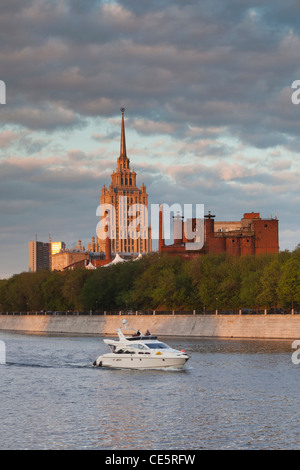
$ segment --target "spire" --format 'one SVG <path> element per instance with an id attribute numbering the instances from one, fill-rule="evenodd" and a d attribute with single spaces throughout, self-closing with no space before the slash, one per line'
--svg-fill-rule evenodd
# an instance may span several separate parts
<path id="1" fill-rule="evenodd" d="M 124 120 L 124 116 L 125 108 L 121 108 L 122 115 L 121 128 L 121 136 L 120 151 L 120 155 L 118 158 L 118 164 L 117 173 L 122 172 L 125 170 L 130 170 L 130 161 L 127 156 L 126 149 L 125 128 Z M 122 184 L 122 177 L 119 173 L 119 178 L 121 178 L 118 184 Z"/>
<path id="2" fill-rule="evenodd" d="M 121 110 L 122 114 L 121 134 L 120 153 L 120 157 L 126 158 L 127 157 L 126 152 L 126 148 L 125 133 L 124 116 L 125 108 L 122 107 L 120 110 Z"/>

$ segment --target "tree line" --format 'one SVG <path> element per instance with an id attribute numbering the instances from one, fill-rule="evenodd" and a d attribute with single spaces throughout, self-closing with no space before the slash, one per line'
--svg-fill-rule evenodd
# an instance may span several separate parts
<path id="1" fill-rule="evenodd" d="M 137 310 L 154 310 L 162 307 L 168 310 L 202 310 L 250 308 L 267 308 L 280 306 L 291 308 L 300 307 L 300 245 L 293 251 L 284 251 L 277 254 L 268 254 L 257 256 L 232 257 L 225 254 L 200 256 L 190 260 L 154 253 L 144 256 L 140 259 L 93 270 L 82 268 L 60 272 L 46 270 L 33 273 L 24 272 L 0 281 L 0 312 L 44 311 Z"/>

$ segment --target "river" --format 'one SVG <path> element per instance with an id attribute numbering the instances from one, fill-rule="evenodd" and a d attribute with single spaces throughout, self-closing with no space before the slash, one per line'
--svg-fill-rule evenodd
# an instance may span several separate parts
<path id="1" fill-rule="evenodd" d="M 52 449 L 146 450 L 203 449 L 299 449 L 300 393 L 298 378 L 300 367 L 292 362 L 292 341 L 164 338 L 167 343 L 176 348 L 183 349 L 192 356 L 183 371 L 147 371 L 111 370 L 93 367 L 92 363 L 99 354 L 107 350 L 102 338 L 96 337 L 28 335 L 0 332 L 0 339 L 6 347 L 6 363 L 0 366 L 0 383 L 1 449 L 35 450 Z"/>

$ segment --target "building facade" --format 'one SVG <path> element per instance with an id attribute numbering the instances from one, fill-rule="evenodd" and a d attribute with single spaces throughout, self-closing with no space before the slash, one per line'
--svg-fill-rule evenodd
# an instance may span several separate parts
<path id="1" fill-rule="evenodd" d="M 159 251 L 173 255 L 179 255 L 188 258 L 201 254 L 216 253 L 214 254 L 223 253 L 236 256 L 251 255 L 257 255 L 265 253 L 279 253 L 278 221 L 277 217 L 273 218 L 261 218 L 259 213 L 245 213 L 243 218 L 239 221 L 233 221 L 215 222 L 215 216 L 208 213 L 204 218 L 203 237 L 201 249 L 197 250 L 189 249 L 189 243 L 195 242 L 195 238 L 187 239 L 184 233 L 189 233 L 186 228 L 186 224 L 190 223 L 192 227 L 196 227 L 196 218 L 189 221 L 180 221 L 181 225 L 180 230 L 174 228 L 174 243 L 166 244 L 163 235 L 163 213 L 161 208 L 159 222 Z"/>
<path id="2" fill-rule="evenodd" d="M 81 263 L 84 267 L 89 260 L 89 253 L 84 251 L 74 250 L 65 250 L 60 252 L 53 255 L 52 260 L 51 269 L 54 271 L 62 271 L 71 265 L 83 262 Z"/>
<path id="3" fill-rule="evenodd" d="M 65 249 L 65 242 L 51 242 L 53 241 L 45 242 L 37 241 L 37 240 L 35 241 L 29 241 L 29 272 L 35 272 L 46 269 L 52 269 L 52 257 L 56 254 L 60 252 Z"/>
<path id="4" fill-rule="evenodd" d="M 139 188 L 137 184 L 135 171 L 130 169 L 130 161 L 127 156 L 126 147 L 124 115 L 125 108 L 121 108 L 122 115 L 121 128 L 120 157 L 118 157 L 116 170 L 111 174 L 111 183 L 108 188 L 104 184 L 100 198 L 101 220 L 97 230 L 97 240 L 96 245 L 99 251 L 106 251 L 107 247 L 107 237 L 110 237 L 110 248 L 112 253 L 147 253 L 151 251 L 151 229 L 148 223 L 148 197 L 144 183 Z"/>
<path id="5" fill-rule="evenodd" d="M 29 241 L 29 272 L 35 272 L 46 269 L 49 269 L 50 255 L 50 244 L 38 241 Z"/>

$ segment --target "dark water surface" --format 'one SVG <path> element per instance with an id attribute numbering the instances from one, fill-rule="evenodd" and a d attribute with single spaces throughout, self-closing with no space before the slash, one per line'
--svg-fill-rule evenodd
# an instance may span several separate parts
<path id="1" fill-rule="evenodd" d="M 299 382 L 300 366 L 292 363 L 292 341 L 273 341 L 165 338 L 166 343 L 192 354 L 184 371 L 146 371 L 112 370 L 91 367 L 94 359 L 107 349 L 100 337 L 36 336 L 0 333 L 0 339 L 6 344 L 6 365 L 0 365 L 0 389 L 1 449 L 102 449 L 111 450 L 242 449 L 300 449 L 300 391 Z"/>

